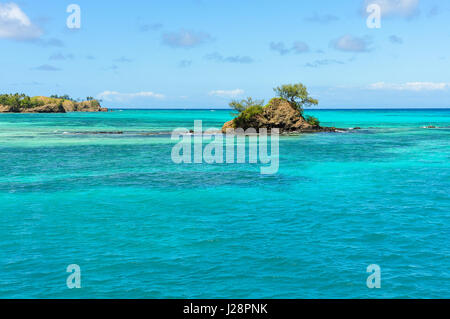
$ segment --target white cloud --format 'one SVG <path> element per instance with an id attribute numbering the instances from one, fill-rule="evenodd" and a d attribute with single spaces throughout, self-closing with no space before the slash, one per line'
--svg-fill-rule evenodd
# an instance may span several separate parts
<path id="1" fill-rule="evenodd" d="M 385 90 L 408 91 L 433 91 L 446 90 L 450 88 L 450 83 L 440 82 L 410 82 L 397 84 L 391 83 L 379 82 L 370 85 L 368 89 L 375 90 Z"/>
<path id="2" fill-rule="evenodd" d="M 290 52 L 290 49 L 287 48 L 283 42 L 271 42 L 270 45 L 270 49 L 274 51 L 277 51 L 279 54 L 284 55 Z"/>
<path id="3" fill-rule="evenodd" d="M 270 45 L 270 49 L 277 52 L 281 55 L 285 55 L 291 52 L 298 54 L 309 52 L 310 49 L 308 45 L 304 42 L 301 41 L 297 41 L 293 43 L 292 47 L 288 48 L 284 43 L 285 42 L 271 42 Z"/>
<path id="4" fill-rule="evenodd" d="M 346 63 L 343 61 L 332 59 L 322 59 L 320 60 L 316 60 L 313 62 L 306 63 L 305 66 L 306 67 L 316 68 L 321 66 L 336 65 L 343 65 Z"/>
<path id="5" fill-rule="evenodd" d="M 215 96 L 229 98 L 234 98 L 240 96 L 244 94 L 244 90 L 240 89 L 236 89 L 232 90 L 214 90 L 210 92 L 209 93 L 210 96 Z"/>
<path id="6" fill-rule="evenodd" d="M 418 12 L 419 0 L 364 0 L 364 12 L 368 5 L 372 4 L 376 4 L 380 5 L 382 17 L 395 17 L 397 16 L 407 18 L 414 16 Z"/>
<path id="7" fill-rule="evenodd" d="M 217 52 L 212 53 L 205 56 L 205 59 L 210 60 L 217 61 L 215 62 L 233 63 L 248 64 L 253 62 L 252 58 L 248 56 L 228 56 L 226 57 Z"/>
<path id="8" fill-rule="evenodd" d="M 316 12 L 311 16 L 306 18 L 305 20 L 309 22 L 317 23 L 322 24 L 327 24 L 331 22 L 338 21 L 339 19 L 340 18 L 336 16 L 331 14 L 327 14 L 321 15 Z"/>
<path id="9" fill-rule="evenodd" d="M 33 70 L 44 71 L 60 71 L 61 69 L 48 64 L 44 64 L 42 65 L 41 65 L 35 68 L 33 68 Z"/>
<path id="10" fill-rule="evenodd" d="M 20 40 L 26 40 L 35 39 L 39 38 L 42 34 L 40 28 L 33 24 L 28 17 L 20 8 L 17 4 L 13 3 L 8 3 L 4 4 L 0 3 L 0 38 L 6 38 Z"/>
<path id="11" fill-rule="evenodd" d="M 122 93 L 114 91 L 105 91 L 97 95 L 97 99 L 102 99 L 106 101 L 111 101 L 122 102 L 137 98 L 149 98 L 162 99 L 166 97 L 164 95 L 152 92 L 148 92 L 126 93 Z"/>
<path id="12" fill-rule="evenodd" d="M 309 46 L 305 43 L 301 41 L 298 41 L 293 44 L 293 49 L 295 52 L 296 53 L 304 53 L 309 51 Z"/>
<path id="13" fill-rule="evenodd" d="M 351 52 L 365 52 L 369 51 L 369 47 L 370 43 L 369 38 L 362 38 L 356 37 L 349 35 L 345 35 L 331 42 L 331 46 L 338 50 L 342 51 Z"/>
<path id="14" fill-rule="evenodd" d="M 190 48 L 195 47 L 208 42 L 212 41 L 212 37 L 208 34 L 203 32 L 198 32 L 181 29 L 177 32 L 167 32 L 162 35 L 162 41 L 165 45 L 176 48 Z"/>

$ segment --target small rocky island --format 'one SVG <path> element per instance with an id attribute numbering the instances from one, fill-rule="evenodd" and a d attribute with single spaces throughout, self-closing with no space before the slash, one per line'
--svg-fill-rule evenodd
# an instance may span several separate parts
<path id="1" fill-rule="evenodd" d="M 317 100 L 309 96 L 308 92 L 305 86 L 301 84 L 285 85 L 274 89 L 278 96 L 270 100 L 268 104 L 264 105 L 264 101 L 253 100 L 251 97 L 241 101 L 232 101 L 229 106 L 235 110 L 236 117 L 232 120 L 224 124 L 222 131 L 224 134 L 230 128 L 236 129 L 241 128 L 245 130 L 252 128 L 256 130 L 265 129 L 269 131 L 274 128 L 278 128 L 282 134 L 316 133 L 317 132 L 336 132 L 342 130 L 334 127 L 321 127 L 318 119 L 311 116 L 305 116 L 303 108 L 306 106 L 311 106 L 319 104 Z"/>
<path id="2" fill-rule="evenodd" d="M 31 97 L 27 96 L 24 94 L 2 94 L 0 97 L 0 113 L 56 113 L 79 112 L 107 112 L 108 108 L 102 108 L 99 101 L 89 96 L 85 101 L 77 101 L 66 95 L 64 96 L 60 96 L 54 95 L 50 97 L 41 96 Z"/>

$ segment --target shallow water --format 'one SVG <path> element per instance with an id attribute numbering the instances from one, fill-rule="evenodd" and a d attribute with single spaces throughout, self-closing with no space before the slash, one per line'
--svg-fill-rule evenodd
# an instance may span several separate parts
<path id="1" fill-rule="evenodd" d="M 170 158 L 173 143 L 168 135 L 142 135 L 150 132 L 169 131 L 178 127 L 193 128 L 194 120 L 203 120 L 204 128 L 219 127 L 231 117 L 229 111 L 164 111 L 156 110 L 85 114 L 0 114 L 0 298 L 217 298 L 450 298 L 450 110 L 409 110 L 309 111 L 326 125 L 346 128 L 358 126 L 363 129 L 340 134 L 319 134 L 280 138 L 280 168 L 278 174 L 265 176 L 259 173 L 260 164 L 175 165 Z M 66 267 L 71 264 L 79 264 L 82 272 L 82 289 L 69 290 L 66 285 Z M 368 289 L 366 267 L 378 263 L 382 272 L 382 289 Z M 89 131 L 124 131 L 121 135 L 84 134 Z M 423 129 L 429 125 L 440 127 L 436 129 Z"/>

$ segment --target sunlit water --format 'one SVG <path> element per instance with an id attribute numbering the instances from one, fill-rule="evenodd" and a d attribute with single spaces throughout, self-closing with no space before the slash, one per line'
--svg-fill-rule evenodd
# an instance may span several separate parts
<path id="1" fill-rule="evenodd" d="M 280 138 L 280 168 L 278 174 L 265 176 L 259 173 L 260 164 L 208 164 L 177 165 L 172 162 L 171 151 L 174 144 L 169 135 L 144 135 L 151 132 L 169 131 L 178 127 L 192 128 L 195 120 L 203 120 L 204 128 L 218 127 L 231 118 L 229 111 L 126 111 L 92 114 L 0 114 L 0 298 L 376 298 L 450 298 L 450 110 L 379 111 L 309 111 L 327 125 L 346 128 L 358 126 L 363 129 L 346 133 L 328 133 Z M 77 263 L 81 268 L 82 289 L 69 290 L 66 285 L 66 266 Z M 366 269 L 371 263 L 381 266 L 382 289 L 368 289 Z M 86 131 L 123 131 L 122 135 L 92 135 Z M 429 124 L 440 128 L 425 129 Z"/>

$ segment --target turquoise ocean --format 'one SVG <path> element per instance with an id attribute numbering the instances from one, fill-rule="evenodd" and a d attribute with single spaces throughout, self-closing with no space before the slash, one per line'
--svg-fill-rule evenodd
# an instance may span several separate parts
<path id="1" fill-rule="evenodd" d="M 32 114 L 0 114 L 0 298 L 450 298 L 450 110 L 316 110 L 307 112 L 321 119 L 323 125 L 347 128 L 359 126 L 363 129 L 349 132 L 280 137 L 280 169 L 276 175 L 260 175 L 260 164 L 174 164 L 170 153 L 175 143 L 168 134 L 148 134 L 153 132 L 170 131 L 179 127 L 193 128 L 195 120 L 203 120 L 203 127 L 219 127 L 232 116 L 228 110 L 119 110 L 107 113 Z M 66 267 L 75 263 L 81 267 L 81 289 L 68 289 Z M 381 267 L 381 289 L 367 289 L 367 267 L 373 263 Z M 89 134 L 93 132 L 120 131 L 124 134 Z"/>

